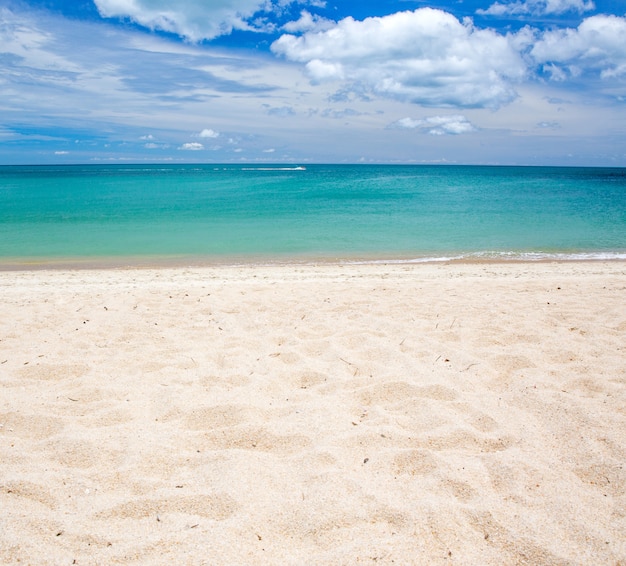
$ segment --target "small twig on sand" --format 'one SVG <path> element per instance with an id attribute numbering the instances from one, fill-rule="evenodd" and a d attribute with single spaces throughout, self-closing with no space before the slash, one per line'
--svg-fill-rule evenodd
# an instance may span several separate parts
<path id="1" fill-rule="evenodd" d="M 354 364 L 340 357 L 339 359 L 348 365 L 354 368 L 353 376 L 356 376 L 359 372 L 359 368 Z"/>

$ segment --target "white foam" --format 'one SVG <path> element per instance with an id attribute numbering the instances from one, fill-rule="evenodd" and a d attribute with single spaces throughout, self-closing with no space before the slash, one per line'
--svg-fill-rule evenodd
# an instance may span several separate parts
<path id="1" fill-rule="evenodd" d="M 483 252 L 474 252 L 455 255 L 429 256 L 401 259 L 387 259 L 365 260 L 347 261 L 346 264 L 360 265 L 371 264 L 400 264 L 433 263 L 471 260 L 502 261 L 608 261 L 626 260 L 626 252 L 507 252 L 485 251 Z"/>

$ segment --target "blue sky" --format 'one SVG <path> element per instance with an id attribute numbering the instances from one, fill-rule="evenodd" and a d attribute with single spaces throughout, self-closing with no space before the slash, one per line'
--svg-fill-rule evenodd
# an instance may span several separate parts
<path id="1" fill-rule="evenodd" d="M 212 162 L 263 163 L 427 163 L 626 166 L 626 0 L 385 0 L 210 0 L 5 0 L 0 6 L 0 164 Z"/>

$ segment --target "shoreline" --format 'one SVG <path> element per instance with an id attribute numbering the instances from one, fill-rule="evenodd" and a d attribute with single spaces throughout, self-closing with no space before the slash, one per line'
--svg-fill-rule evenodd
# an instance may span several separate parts
<path id="1" fill-rule="evenodd" d="M 92 270 L 111 269 L 153 269 L 227 267 L 255 267 L 303 265 L 405 265 L 517 263 L 533 264 L 551 262 L 615 262 L 626 261 L 626 251 L 595 251 L 586 252 L 475 252 L 417 256 L 413 254 L 400 255 L 370 254 L 357 254 L 345 256 L 326 255 L 244 256 L 158 256 L 43 258 L 0 258 L 0 271 Z"/>

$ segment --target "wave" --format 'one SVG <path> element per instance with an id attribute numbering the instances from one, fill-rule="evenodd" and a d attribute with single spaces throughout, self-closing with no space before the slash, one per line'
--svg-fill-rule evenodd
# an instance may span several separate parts
<path id="1" fill-rule="evenodd" d="M 307 169 L 302 166 L 296 166 L 294 167 L 245 167 L 240 170 L 244 171 L 303 171 Z"/>
<path id="2" fill-rule="evenodd" d="M 437 263 L 442 262 L 483 261 L 492 261 L 496 262 L 505 261 L 530 262 L 539 261 L 613 261 L 626 260 L 626 252 L 551 252 L 497 252 L 485 251 L 483 252 L 473 252 L 454 255 L 435 255 L 411 258 L 395 259 L 358 260 L 345 262 L 351 264 L 377 264 L 381 263 L 390 264 Z"/>

